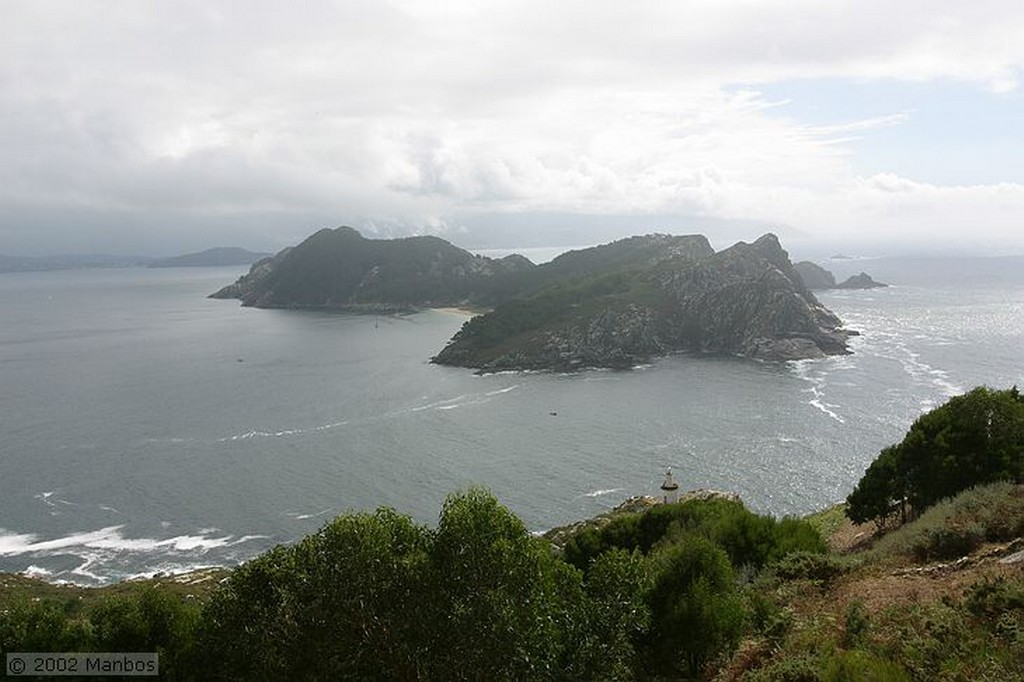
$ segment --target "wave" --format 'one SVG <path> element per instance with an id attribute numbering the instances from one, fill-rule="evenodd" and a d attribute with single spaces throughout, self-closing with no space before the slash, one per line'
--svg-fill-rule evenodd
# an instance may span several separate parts
<path id="1" fill-rule="evenodd" d="M 606 495 L 610 495 L 614 493 L 622 493 L 627 488 L 623 487 L 610 487 L 599 491 L 593 491 L 589 493 L 584 493 L 582 497 L 589 498 L 599 498 Z"/>
<path id="2" fill-rule="evenodd" d="M 32 564 L 22 572 L 58 582 L 82 582 L 102 584 L 128 576 L 121 567 L 164 564 L 157 572 L 167 572 L 168 567 L 183 571 L 202 563 L 210 564 L 209 559 L 203 562 L 202 558 L 215 551 L 232 548 L 271 537 L 264 535 L 245 535 L 237 538 L 233 535 L 206 533 L 186 534 L 165 538 L 130 538 L 123 534 L 124 525 L 115 525 L 50 539 L 42 539 L 35 533 L 12 533 L 0 528 L 0 557 L 27 557 L 46 560 L 61 557 L 73 557 L 78 563 L 74 568 L 59 571 L 49 567 Z M 76 579 L 67 580 L 70 575 Z"/>
<path id="3" fill-rule="evenodd" d="M 325 431 L 355 424 L 365 424 L 398 417 L 403 415 L 433 410 L 444 411 L 456 409 L 467 406 L 486 404 L 494 398 L 511 392 L 519 388 L 520 384 L 515 385 L 478 394 L 465 394 L 412 407 L 395 410 L 363 419 L 339 421 L 311 427 L 284 429 L 272 431 L 255 429 L 242 433 L 220 438 L 216 442 L 234 442 L 255 439 L 297 436 Z"/>
<path id="4" fill-rule="evenodd" d="M 284 512 L 284 516 L 288 517 L 295 520 L 305 520 L 319 517 L 332 512 L 332 508 L 327 508 L 320 511 L 313 513 L 288 512 Z"/>
<path id="5" fill-rule="evenodd" d="M 841 408 L 841 405 L 825 402 L 825 389 L 828 384 L 828 374 L 838 369 L 848 369 L 854 367 L 847 358 L 839 357 L 835 359 L 817 360 L 803 360 L 793 361 L 789 363 L 798 378 L 808 383 L 809 387 L 804 391 L 813 397 L 806 403 L 839 423 L 845 424 L 845 419 L 835 410 Z"/>

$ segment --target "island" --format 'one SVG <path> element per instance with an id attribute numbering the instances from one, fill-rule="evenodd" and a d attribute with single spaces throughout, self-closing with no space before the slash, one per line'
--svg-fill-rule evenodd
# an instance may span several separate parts
<path id="1" fill-rule="evenodd" d="M 249 265 L 272 255 L 268 253 L 253 252 L 239 247 L 215 247 L 200 252 L 159 259 L 147 264 L 151 268 L 194 267 L 212 267 L 242 265 Z"/>
<path id="2" fill-rule="evenodd" d="M 273 308 L 310 308 L 368 312 L 403 312 L 432 307 L 476 307 L 490 310 L 469 320 L 431 361 L 437 364 L 465 367 L 484 372 L 515 370 L 572 371 L 587 368 L 629 368 L 661 356 L 681 352 L 730 354 L 763 360 L 795 360 L 849 353 L 847 339 L 856 333 L 843 329 L 840 319 L 821 304 L 807 288 L 774 233 L 716 252 L 703 235 L 646 234 L 564 254 L 547 264 L 536 265 L 519 255 L 494 260 L 473 254 L 434 236 L 387 240 L 367 239 L 351 228 L 323 229 L 298 245 L 253 265 L 249 273 L 211 297 L 240 299 L 245 306 Z"/>

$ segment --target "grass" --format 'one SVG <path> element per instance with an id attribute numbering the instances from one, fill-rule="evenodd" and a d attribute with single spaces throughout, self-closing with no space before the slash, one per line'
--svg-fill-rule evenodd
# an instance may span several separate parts
<path id="1" fill-rule="evenodd" d="M 872 555 L 879 560 L 898 561 L 909 557 L 917 561 L 928 561 L 956 559 L 971 553 L 987 542 L 1007 542 L 1024 535 L 1024 485 L 1000 482 L 969 489 L 950 499 L 945 500 L 929 508 L 918 518 L 883 536 L 875 544 Z"/>
<path id="2" fill-rule="evenodd" d="M 920 518 L 878 538 L 871 547 L 841 557 L 833 555 L 808 561 L 806 557 L 794 556 L 765 571 L 747 588 L 748 633 L 733 659 L 712 674 L 716 682 L 753 681 L 764 682 L 866 680 L 980 680 L 1024 682 L 1024 572 L 1019 564 L 999 564 L 997 551 L 1024 534 L 1024 486 L 1005 482 L 972 488 L 927 510 Z M 826 538 L 852 530 L 840 504 L 805 517 Z M 936 559 L 949 560 L 974 551 L 969 563 L 930 573 Z"/>
<path id="3" fill-rule="evenodd" d="M 838 529 L 843 525 L 846 520 L 845 512 L 846 508 L 846 503 L 839 503 L 820 511 L 811 514 L 803 518 L 809 523 L 821 534 L 822 538 L 827 542 Z"/>

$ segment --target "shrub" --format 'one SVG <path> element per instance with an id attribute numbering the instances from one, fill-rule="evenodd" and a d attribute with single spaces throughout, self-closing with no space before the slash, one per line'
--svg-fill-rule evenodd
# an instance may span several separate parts
<path id="1" fill-rule="evenodd" d="M 667 548 L 654 557 L 654 582 L 649 599 L 652 616 L 651 636 L 648 642 L 657 673 L 670 676 L 682 672 L 696 676 L 705 663 L 714 657 L 732 650 L 736 645 L 742 630 L 744 618 L 742 603 L 736 593 L 734 575 L 726 554 L 709 541 L 697 535 L 685 541 Z"/>
<path id="2" fill-rule="evenodd" d="M 746 509 L 741 502 L 722 499 L 690 500 L 682 503 L 656 506 L 641 514 L 621 515 L 600 530 L 587 528 L 568 541 L 565 548 L 565 560 L 585 571 L 595 557 L 612 548 L 649 552 L 659 545 L 671 544 L 692 534 L 702 535 L 725 550 L 734 567 L 748 565 L 758 568 L 793 551 L 826 552 L 827 545 L 812 525 L 802 520 L 790 518 L 778 520 L 770 516 L 760 516 Z"/>
<path id="3" fill-rule="evenodd" d="M 0 610 L 0 654 L 16 651 L 39 652 L 87 651 L 93 649 L 93 638 L 87 622 L 74 618 L 69 618 L 67 606 L 51 600 L 34 601 L 21 597 Z"/>
<path id="4" fill-rule="evenodd" d="M 870 618 L 864 603 L 856 599 L 848 605 L 846 612 L 844 625 L 843 642 L 844 646 L 850 647 L 854 647 L 861 643 L 866 636 L 870 627 Z"/>
<path id="5" fill-rule="evenodd" d="M 901 666 L 894 662 L 877 656 L 866 651 L 856 650 L 838 652 L 830 661 L 821 678 L 822 682 L 909 682 L 911 678 Z"/>
<path id="6" fill-rule="evenodd" d="M 840 560 L 831 555 L 801 551 L 791 553 L 770 566 L 771 571 L 778 577 L 784 580 L 811 580 L 826 583 L 830 582 L 845 571 L 845 566 Z"/>
<path id="7" fill-rule="evenodd" d="M 968 590 L 965 596 L 965 605 L 974 616 L 994 619 L 1008 612 L 1015 611 L 1024 612 L 1024 584 L 1011 582 L 1002 576 L 995 579 L 986 579 L 973 584 Z"/>

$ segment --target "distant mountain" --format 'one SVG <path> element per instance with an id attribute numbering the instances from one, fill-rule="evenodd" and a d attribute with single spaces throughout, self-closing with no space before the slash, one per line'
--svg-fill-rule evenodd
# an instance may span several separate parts
<path id="1" fill-rule="evenodd" d="M 490 313 L 471 319 L 433 360 L 437 363 L 469 367 L 484 371 L 535 369 L 571 370 L 583 367 L 629 367 L 651 358 L 681 351 L 726 353 L 771 360 L 790 360 L 848 353 L 846 340 L 851 333 L 841 329 L 841 321 L 821 304 L 804 285 L 775 236 L 769 233 L 752 244 L 740 243 L 719 253 L 703 248 L 673 252 L 663 244 L 651 251 L 664 253 L 664 257 L 637 261 L 579 278 L 554 282 L 532 295 L 504 302 Z M 634 246 L 643 249 L 659 241 L 657 237 L 634 238 Z"/>
<path id="2" fill-rule="evenodd" d="M 177 267 L 205 267 L 243 265 L 251 264 L 273 255 L 272 254 L 252 252 L 245 249 L 234 247 L 216 247 L 199 252 L 182 255 L 174 257 L 159 259 L 149 263 L 148 267 L 158 268 Z"/>
<path id="3" fill-rule="evenodd" d="M 64 270 L 96 268 L 120 268 L 145 266 L 154 259 L 140 256 L 126 256 L 102 254 L 69 254 L 52 256 L 34 257 L 4 256 L 0 255 L 0 272 L 22 272 Z"/>

